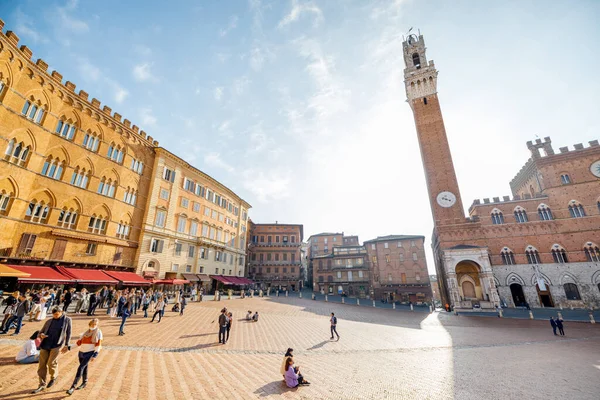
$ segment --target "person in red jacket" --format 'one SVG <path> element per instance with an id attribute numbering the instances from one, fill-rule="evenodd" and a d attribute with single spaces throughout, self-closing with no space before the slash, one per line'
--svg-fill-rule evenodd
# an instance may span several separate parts
<path id="1" fill-rule="evenodd" d="M 101 331 L 99 328 L 99 320 L 95 318 L 89 321 L 89 328 L 86 332 L 82 334 L 80 339 L 75 343 L 80 347 L 78 356 L 79 358 L 79 366 L 74 380 L 70 389 L 66 393 L 71 396 L 75 390 L 80 390 L 85 388 L 87 383 L 88 377 L 87 375 L 89 363 L 94 361 L 100 352 L 103 336 Z M 83 378 L 83 382 L 80 386 L 76 386 L 81 378 Z"/>

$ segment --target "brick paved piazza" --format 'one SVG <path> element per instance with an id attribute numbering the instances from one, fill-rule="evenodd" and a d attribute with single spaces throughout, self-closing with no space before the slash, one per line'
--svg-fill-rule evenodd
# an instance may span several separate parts
<path id="1" fill-rule="evenodd" d="M 169 311 L 160 324 L 150 324 L 138 315 L 128 321 L 125 337 L 118 337 L 118 320 L 100 316 L 105 338 L 105 349 L 90 368 L 90 383 L 84 391 L 74 393 L 73 398 L 100 399 L 241 399 L 258 398 L 323 399 L 546 399 L 600 399 L 600 325 L 566 323 L 566 338 L 554 337 L 548 322 L 459 316 L 376 309 L 282 297 L 274 299 L 240 299 L 190 304 L 183 318 Z M 22 342 L 5 337 L 0 340 L 0 399 L 59 399 L 70 385 L 77 365 L 76 350 L 60 357 L 60 375 L 57 385 L 37 396 L 28 393 L 37 386 L 36 366 L 16 365 L 12 361 Z M 278 370 L 287 347 L 294 347 L 296 362 L 313 385 L 296 389 L 286 389 Z M 217 345 L 216 317 L 224 303 L 233 311 L 235 320 L 230 341 L 225 345 Z M 339 318 L 340 342 L 329 341 L 329 323 L 327 315 L 333 310 Z M 260 310 L 260 321 L 252 324 L 242 320 L 246 310 Z M 85 329 L 88 317 L 74 316 L 74 333 Z M 29 323 L 23 328 L 22 340 L 42 323 Z"/>

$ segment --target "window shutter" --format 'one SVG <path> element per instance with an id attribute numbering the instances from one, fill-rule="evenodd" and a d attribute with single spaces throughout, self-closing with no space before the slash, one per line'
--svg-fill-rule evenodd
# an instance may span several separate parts
<path id="1" fill-rule="evenodd" d="M 24 253 L 30 238 L 32 235 L 27 233 L 23 233 L 19 244 L 18 246 L 16 255 L 18 256 L 23 253 Z"/>
<path id="2" fill-rule="evenodd" d="M 157 253 L 162 253 L 163 249 L 164 242 L 163 240 L 159 240 L 157 243 Z"/>

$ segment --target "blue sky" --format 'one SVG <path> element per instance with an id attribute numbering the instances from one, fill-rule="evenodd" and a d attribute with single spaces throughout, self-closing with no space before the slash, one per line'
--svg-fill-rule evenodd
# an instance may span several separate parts
<path id="1" fill-rule="evenodd" d="M 600 58 L 600 2 L 516 1 L 490 2 L 468 1 L 340 1 L 260 0 L 219 2 L 181 1 L 101 1 L 0 1 L 0 17 L 35 53 L 69 80 L 146 131 L 164 146 L 233 189 L 254 206 L 249 215 L 257 222 L 303 223 L 307 235 L 324 231 L 343 231 L 365 240 L 385 234 L 424 234 L 429 248 L 432 223 L 412 114 L 405 101 L 401 36 L 411 27 L 422 30 L 428 49 L 428 59 L 434 59 L 439 70 L 438 89 L 465 208 L 476 198 L 509 195 L 508 183 L 529 157 L 525 141 L 550 135 L 556 148 L 600 138 L 600 82 L 596 74 Z"/>

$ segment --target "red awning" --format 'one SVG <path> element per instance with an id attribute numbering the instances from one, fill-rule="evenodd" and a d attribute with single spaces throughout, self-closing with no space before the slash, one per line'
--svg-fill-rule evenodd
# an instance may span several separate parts
<path id="1" fill-rule="evenodd" d="M 118 280 L 115 279 L 105 273 L 101 270 L 93 269 L 83 269 L 67 268 L 59 266 L 56 269 L 66 276 L 69 276 L 79 284 L 100 285 L 114 285 L 118 284 Z"/>
<path id="2" fill-rule="evenodd" d="M 119 281 L 124 285 L 137 286 L 150 285 L 151 282 L 132 272 L 122 271 L 103 271 L 108 275 L 113 278 Z"/>
<path id="3" fill-rule="evenodd" d="M 189 281 L 180 279 L 157 279 L 159 280 L 154 280 L 153 279 L 152 284 L 157 284 L 176 285 L 181 285 L 185 284 L 190 283 Z"/>
<path id="4" fill-rule="evenodd" d="M 225 285 L 231 285 L 236 283 L 231 282 L 230 277 L 226 277 L 221 275 L 211 275 L 211 279 L 212 278 L 223 283 Z"/>
<path id="5" fill-rule="evenodd" d="M 254 283 L 254 282 L 246 278 L 242 277 L 241 278 L 237 278 L 244 283 L 241 284 L 243 284 L 250 285 Z"/>
<path id="6" fill-rule="evenodd" d="M 74 283 L 72 278 L 61 273 L 50 267 L 44 266 L 30 266 L 10 265 L 10 267 L 29 274 L 31 275 L 25 278 L 25 277 L 18 278 L 18 282 L 29 283 L 48 283 L 61 284 Z"/>

